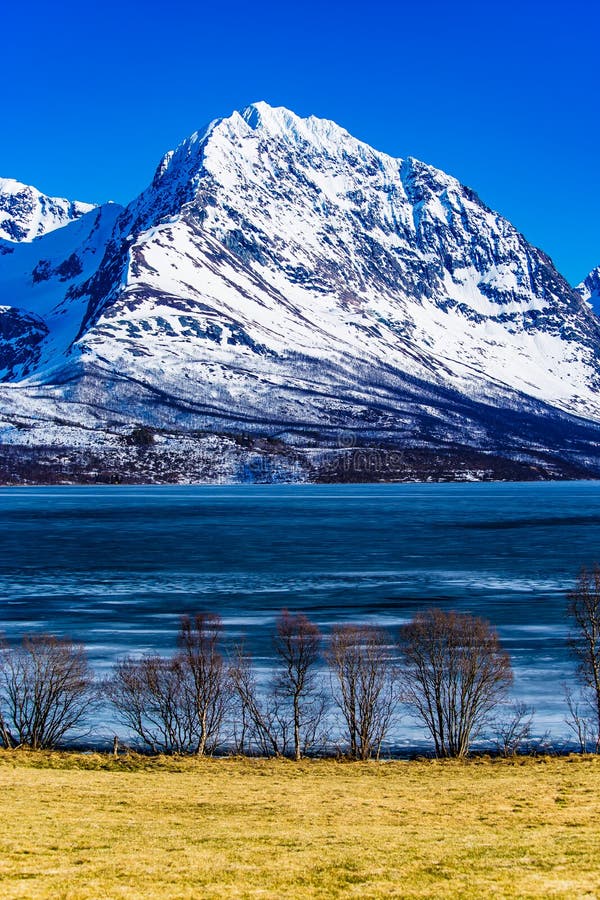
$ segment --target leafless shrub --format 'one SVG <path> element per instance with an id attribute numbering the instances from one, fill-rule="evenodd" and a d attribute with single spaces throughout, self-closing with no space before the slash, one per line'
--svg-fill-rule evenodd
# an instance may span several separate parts
<path id="1" fill-rule="evenodd" d="M 390 637 L 385 631 L 366 625 L 341 625 L 333 629 L 327 653 L 327 659 L 331 670 L 334 700 L 344 719 L 350 758 L 365 760 L 373 756 L 379 757 L 382 744 L 392 724 L 399 700 L 398 694 L 397 671 L 390 654 Z"/>
<path id="2" fill-rule="evenodd" d="M 492 728 L 495 739 L 496 748 L 503 757 L 511 757 L 528 748 L 531 737 L 531 732 L 534 715 L 534 708 L 521 701 L 506 705 L 502 703 L 498 709 L 498 715 L 492 724 Z"/>
<path id="3" fill-rule="evenodd" d="M 572 622 L 572 626 L 569 639 L 571 649 L 577 663 L 577 672 L 581 690 L 581 698 L 575 702 L 571 693 L 567 693 L 568 714 L 567 723 L 577 735 L 580 745 L 587 746 L 593 733 L 593 741 L 596 753 L 600 748 L 600 568 L 597 564 L 590 573 L 584 569 L 580 573 L 575 587 L 568 595 L 568 614 Z M 580 715 L 585 707 L 585 716 Z"/>
<path id="4" fill-rule="evenodd" d="M 28 635 L 18 645 L 0 644 L 0 737 L 5 747 L 27 746 L 35 749 L 54 748 L 81 727 L 89 710 L 92 699 L 93 678 L 83 646 L 51 635 Z"/>
<path id="5" fill-rule="evenodd" d="M 529 738 L 524 746 L 524 752 L 530 756 L 537 756 L 560 755 L 564 750 L 564 742 L 554 738 L 550 730 L 546 730 L 542 735 Z"/>
<path id="6" fill-rule="evenodd" d="M 472 740 L 480 734 L 498 705 L 504 698 L 513 678 L 509 656 L 502 649 L 497 635 L 484 620 L 468 615 L 434 609 L 417 615 L 412 621 L 401 629 L 401 649 L 404 665 L 403 681 L 405 697 L 419 720 L 424 724 L 434 743 L 435 754 L 439 757 L 462 757 L 468 754 Z"/>
<path id="7" fill-rule="evenodd" d="M 192 692 L 185 669 L 178 658 L 169 659 L 156 655 L 150 655 L 137 659 L 129 656 L 116 664 L 112 677 L 106 682 L 106 692 L 117 713 L 119 720 L 134 733 L 152 753 L 195 753 L 198 741 L 195 712 L 192 703 Z"/>

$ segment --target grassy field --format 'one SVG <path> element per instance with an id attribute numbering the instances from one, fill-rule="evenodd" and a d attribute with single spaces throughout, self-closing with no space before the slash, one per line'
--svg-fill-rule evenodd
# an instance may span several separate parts
<path id="1" fill-rule="evenodd" d="M 511 761 L 352 763 L 231 760 L 183 760 L 123 758 L 117 761 L 98 755 L 14 753 L 0 751 L 0 792 L 3 821 L 0 833 L 0 893 L 3 898 L 116 898 L 293 898 L 358 897 L 497 898 L 600 897 L 600 759 L 591 757 Z"/>

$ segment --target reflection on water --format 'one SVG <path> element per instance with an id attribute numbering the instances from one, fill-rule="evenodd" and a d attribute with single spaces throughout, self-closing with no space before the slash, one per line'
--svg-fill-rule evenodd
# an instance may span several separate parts
<path id="1" fill-rule="evenodd" d="M 0 630 L 16 635 L 34 629 L 66 634 L 86 642 L 95 665 L 103 670 L 122 652 L 171 648 L 180 614 L 205 609 L 221 613 L 228 637 L 247 636 L 247 643 L 261 658 L 270 659 L 270 626 L 281 607 L 304 611 L 325 629 L 342 620 L 379 622 L 393 631 L 418 610 L 431 605 L 470 611 L 495 623 L 516 667 L 516 693 L 537 705 L 538 727 L 564 731 L 561 684 L 569 674 L 563 597 L 581 566 L 600 560 L 600 484 L 589 483 L 329 486 L 27 488 L 0 489 Z"/>

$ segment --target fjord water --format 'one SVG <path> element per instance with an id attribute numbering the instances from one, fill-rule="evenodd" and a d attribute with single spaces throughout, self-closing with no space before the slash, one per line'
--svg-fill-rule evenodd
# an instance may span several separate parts
<path id="1" fill-rule="evenodd" d="M 209 609 L 222 615 L 228 639 L 243 637 L 261 665 L 268 666 L 272 656 L 270 634 L 275 616 L 282 607 L 303 611 L 326 630 L 339 621 L 379 622 L 393 632 L 418 610 L 432 606 L 481 614 L 496 626 L 516 668 L 515 694 L 536 705 L 536 732 L 551 728 L 554 735 L 565 734 L 562 684 L 572 671 L 566 644 L 565 597 L 581 566 L 600 560 L 600 482 L 513 484 L 435 484 L 324 486 L 209 486 L 1 488 L 0 493 L 0 630 L 12 637 L 31 630 L 66 634 L 86 643 L 95 666 L 102 672 L 122 653 L 172 649 L 180 614 Z"/>

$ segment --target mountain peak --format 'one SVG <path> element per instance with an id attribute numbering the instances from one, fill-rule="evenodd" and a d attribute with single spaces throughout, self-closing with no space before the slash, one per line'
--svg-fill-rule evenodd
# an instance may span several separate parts
<path id="1" fill-rule="evenodd" d="M 576 287 L 576 291 L 580 294 L 584 301 L 588 303 L 597 315 L 600 314 L 600 265 L 590 272 L 583 282 Z"/>
<path id="2" fill-rule="evenodd" d="M 351 141 L 355 144 L 362 144 L 345 129 L 334 121 L 312 115 L 301 117 L 289 109 L 281 106 L 275 107 L 264 101 L 258 101 L 239 111 L 239 117 L 253 130 L 262 130 L 274 134 L 278 134 L 294 141 L 306 141 L 310 143 L 339 142 Z M 372 148 L 365 144 L 363 146 L 373 152 Z"/>
<path id="3" fill-rule="evenodd" d="M 291 111 L 284 107 L 273 107 L 265 101 L 258 101 L 238 111 L 240 115 L 249 126 L 254 129 L 276 121 L 284 115 L 288 120 L 298 118 Z"/>
<path id="4" fill-rule="evenodd" d="M 23 183 L 11 178 L 6 178 L 0 177 L 0 193 L 5 193 L 9 194 L 16 193 L 29 187 Z"/>
<path id="5" fill-rule="evenodd" d="M 58 228 L 94 209 L 94 205 L 45 195 L 36 188 L 11 178 L 0 178 L 0 238 L 13 242 L 29 241 Z"/>

